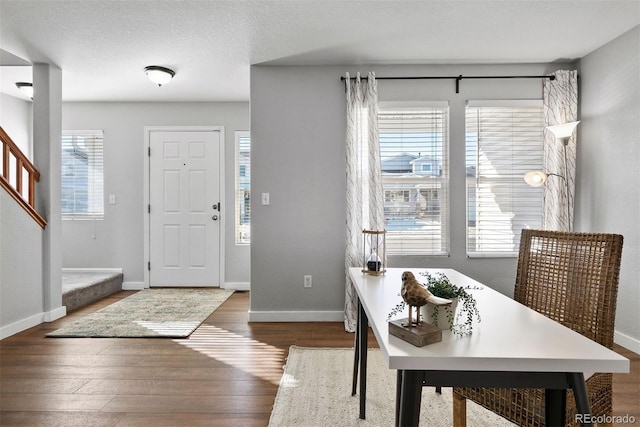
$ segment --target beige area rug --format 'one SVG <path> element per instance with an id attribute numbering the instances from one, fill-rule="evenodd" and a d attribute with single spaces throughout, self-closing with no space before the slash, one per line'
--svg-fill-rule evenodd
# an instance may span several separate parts
<path id="1" fill-rule="evenodd" d="M 234 292 L 217 288 L 164 288 L 143 290 L 69 324 L 46 335 L 50 337 L 98 337 L 143 338 L 155 337 L 164 338 L 182 338 L 187 337 L 214 311 Z"/>
<path id="2" fill-rule="evenodd" d="M 270 427 L 358 426 L 393 427 L 395 420 L 395 401 L 396 371 L 386 368 L 381 352 L 376 349 L 370 349 L 368 359 L 366 420 L 359 420 L 359 395 L 351 396 L 351 388 L 353 361 L 353 349 L 331 349 L 305 348 L 292 346 L 284 370 L 269 423 Z M 434 387 L 423 387 L 420 426 L 435 426 L 450 427 L 452 423 L 452 403 L 451 388 L 443 388 L 442 395 L 437 394 Z M 511 426 L 515 425 L 472 402 L 467 401 L 467 426 L 472 427 L 488 426 L 487 427 Z"/>

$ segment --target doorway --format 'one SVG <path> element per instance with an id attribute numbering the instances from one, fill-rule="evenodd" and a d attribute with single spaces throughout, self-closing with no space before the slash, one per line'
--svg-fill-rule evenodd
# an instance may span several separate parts
<path id="1" fill-rule="evenodd" d="M 223 283 L 224 235 L 224 217 L 221 210 L 224 199 L 224 127 L 146 127 L 145 132 L 146 151 L 145 220 L 145 287 L 219 287 Z"/>

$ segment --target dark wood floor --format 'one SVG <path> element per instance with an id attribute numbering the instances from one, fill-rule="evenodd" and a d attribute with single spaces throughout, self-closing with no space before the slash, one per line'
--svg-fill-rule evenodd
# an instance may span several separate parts
<path id="1" fill-rule="evenodd" d="M 0 341 L 0 425 L 57 426 L 267 426 L 288 349 L 292 345 L 322 347 L 351 347 L 354 335 L 344 332 L 342 323 L 248 323 L 249 294 L 245 292 L 236 293 L 207 319 L 188 340 L 158 339 L 96 339 L 46 338 L 45 334 L 83 315 L 103 307 L 133 293 L 123 292 L 78 310 L 55 322 L 43 324 Z M 617 351 L 632 360 L 632 375 L 614 375 L 614 414 L 631 414 L 640 424 L 640 356 L 617 346 Z"/>

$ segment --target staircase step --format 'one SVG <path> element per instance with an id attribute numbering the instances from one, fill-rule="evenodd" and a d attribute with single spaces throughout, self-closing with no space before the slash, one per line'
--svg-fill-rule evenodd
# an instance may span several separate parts
<path id="1" fill-rule="evenodd" d="M 66 306 L 67 312 L 89 304 L 122 290 L 123 274 L 114 272 L 70 272 L 64 271 L 62 274 L 62 305 Z"/>

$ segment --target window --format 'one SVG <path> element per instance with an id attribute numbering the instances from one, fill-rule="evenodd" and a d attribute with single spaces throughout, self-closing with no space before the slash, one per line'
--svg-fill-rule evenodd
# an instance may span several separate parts
<path id="1" fill-rule="evenodd" d="M 250 244 L 250 204 L 251 200 L 250 193 L 250 154 L 251 150 L 250 135 L 249 131 L 235 131 L 236 160 L 236 180 L 235 203 L 235 226 L 236 244 Z"/>
<path id="2" fill-rule="evenodd" d="M 385 203 L 384 209 L 387 226 L 386 250 L 389 255 L 447 255 L 449 250 L 448 211 L 448 103 L 381 103 L 378 120 L 382 177 Z"/>
<path id="3" fill-rule="evenodd" d="M 103 188 L 104 184 L 103 171 L 103 131 L 62 131 L 62 149 L 61 206 L 63 219 L 103 219 L 104 213 Z"/>
<path id="4" fill-rule="evenodd" d="M 542 101 L 469 101 L 466 110 L 467 239 L 467 252 L 469 256 L 495 255 L 517 256 L 521 229 L 526 228 L 540 228 L 542 215 L 542 189 L 529 187 L 522 178 L 529 170 L 542 170 L 544 121 Z"/>

